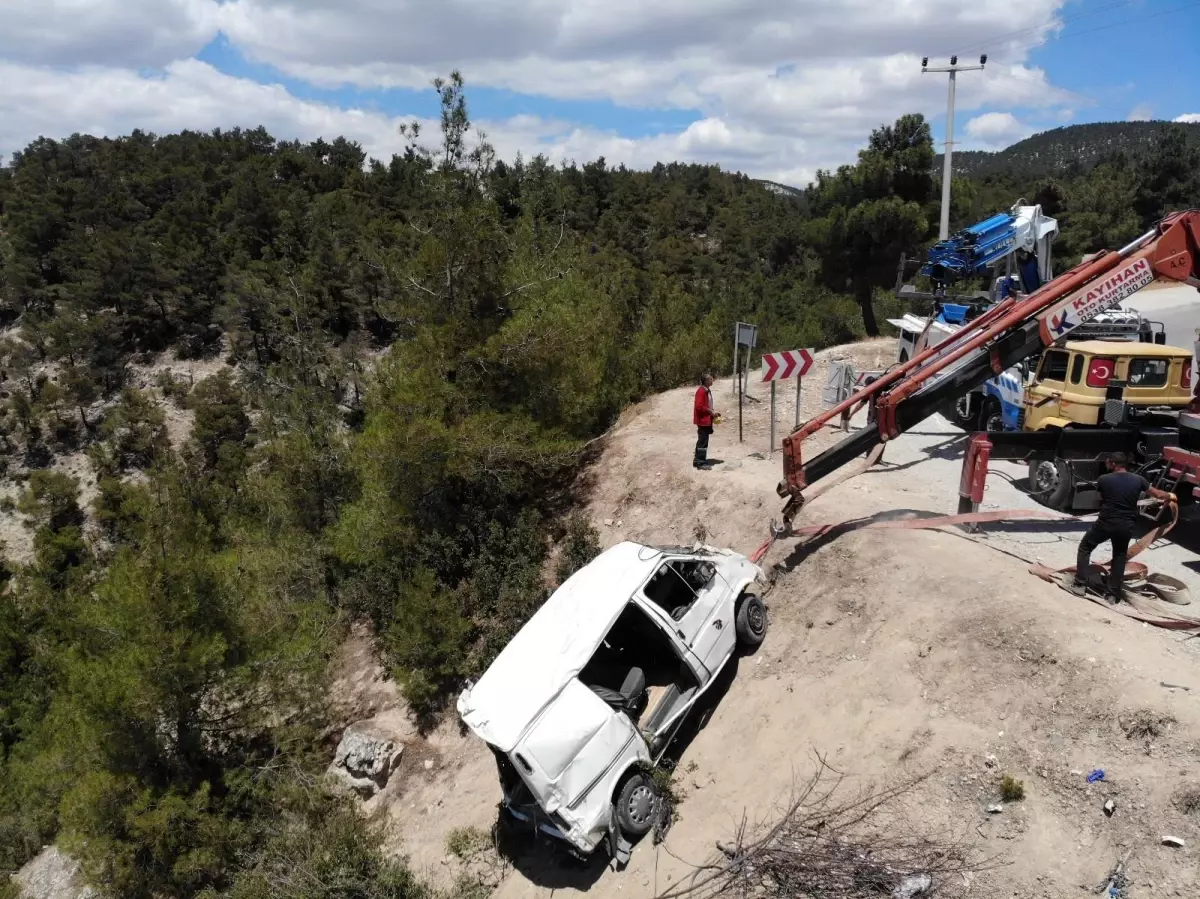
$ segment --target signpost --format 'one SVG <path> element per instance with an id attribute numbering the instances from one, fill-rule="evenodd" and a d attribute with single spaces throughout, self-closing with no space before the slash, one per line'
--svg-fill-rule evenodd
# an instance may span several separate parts
<path id="1" fill-rule="evenodd" d="M 776 413 L 775 399 L 776 395 L 776 382 L 796 377 L 796 394 L 795 425 L 799 426 L 802 377 L 809 371 L 813 363 L 812 349 L 800 349 L 762 355 L 763 371 L 763 381 L 771 383 L 769 452 L 773 453 L 774 448 Z"/>
<path id="2" fill-rule="evenodd" d="M 744 384 L 740 382 L 738 376 L 739 370 L 739 352 L 742 347 L 746 348 L 745 371 L 748 377 L 750 358 L 753 350 L 757 344 L 757 325 L 737 321 L 735 325 L 735 332 L 733 366 L 732 370 L 734 375 L 733 384 L 735 390 L 739 392 L 744 388 Z"/>

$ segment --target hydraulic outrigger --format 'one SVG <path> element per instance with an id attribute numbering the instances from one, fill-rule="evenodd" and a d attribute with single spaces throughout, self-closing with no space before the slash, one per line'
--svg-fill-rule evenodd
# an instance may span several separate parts
<path id="1" fill-rule="evenodd" d="M 888 371 L 848 399 L 796 429 L 782 441 L 784 476 L 776 491 L 786 501 L 782 525 L 771 524 L 773 538 L 790 536 L 793 520 L 805 502 L 804 489 L 900 435 L 978 385 L 1066 336 L 1075 328 L 1159 278 L 1175 280 L 1200 289 L 1200 213 L 1199 209 L 1176 213 L 1163 219 L 1150 231 L 1119 251 L 1104 251 L 1023 298 L 1008 297 L 943 341 Z M 874 426 L 863 429 L 804 463 L 800 447 L 805 439 L 865 402 L 874 406 Z M 1093 439 L 1081 432 L 1090 453 L 1094 447 Z M 1065 431 L 1058 439 L 1070 442 L 1074 437 Z"/>

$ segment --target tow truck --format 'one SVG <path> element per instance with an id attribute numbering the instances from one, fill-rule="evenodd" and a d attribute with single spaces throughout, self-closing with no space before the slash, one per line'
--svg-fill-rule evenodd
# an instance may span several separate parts
<path id="1" fill-rule="evenodd" d="M 960 328 L 1009 295 L 1029 294 L 1052 279 L 1052 248 L 1059 231 L 1057 220 L 1044 214 L 1040 205 L 1025 205 L 1022 199 L 1007 213 L 999 213 L 932 246 L 923 264 L 902 255 L 894 294 L 901 300 L 925 299 L 934 301 L 933 313 L 926 319 L 911 313 L 887 321 L 899 330 L 897 361 L 903 363 L 928 346 L 939 344 Z M 1017 430 L 1024 390 L 1038 364 L 1037 357 L 1022 361 L 964 394 L 942 411 L 953 422 L 964 429 Z M 1136 311 L 1117 306 L 1096 315 L 1073 332 L 1072 340 L 1115 340 L 1165 343 L 1165 332 L 1161 323 L 1149 322 Z M 953 286 L 986 276 L 992 281 L 990 291 L 955 295 L 948 292 Z M 935 290 L 926 293 L 907 281 L 913 264 L 920 264 L 919 274 L 931 280 Z"/>
<path id="2" fill-rule="evenodd" d="M 891 441 L 986 381 L 1066 338 L 1083 324 L 1160 278 L 1200 288 L 1200 208 L 1174 213 L 1123 249 L 1101 252 L 1022 298 L 1009 295 L 936 345 L 927 348 L 786 436 L 782 442 L 783 477 L 776 490 L 785 501 L 781 523 L 771 522 L 772 539 L 787 538 L 811 486 L 862 456 L 869 465 Z M 989 458 L 1078 460 L 1093 463 L 1111 451 L 1133 452 L 1141 465 L 1161 483 L 1200 483 L 1200 422 L 1178 414 L 1176 428 L 1130 425 L 1121 382 L 1113 381 L 1106 390 L 1105 427 L 1050 429 L 1032 432 L 982 432 L 970 437 L 960 488 L 960 512 L 975 511 L 981 503 Z M 802 451 L 804 440 L 847 413 L 868 404 L 873 411 L 870 425 L 806 461 Z"/>

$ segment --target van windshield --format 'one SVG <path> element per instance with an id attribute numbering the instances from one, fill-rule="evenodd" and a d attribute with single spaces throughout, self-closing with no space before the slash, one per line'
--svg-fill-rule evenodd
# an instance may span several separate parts
<path id="1" fill-rule="evenodd" d="M 649 600 L 672 615 L 675 620 L 682 618 L 700 593 L 712 583 L 717 569 L 712 563 L 701 560 L 673 560 L 663 563 L 647 583 L 644 592 Z"/>

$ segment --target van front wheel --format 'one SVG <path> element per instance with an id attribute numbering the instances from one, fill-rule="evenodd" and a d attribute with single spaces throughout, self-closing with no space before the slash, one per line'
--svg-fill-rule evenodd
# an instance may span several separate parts
<path id="1" fill-rule="evenodd" d="M 621 832 L 628 836 L 636 838 L 644 836 L 652 829 L 657 805 L 655 789 L 652 782 L 645 774 L 635 771 L 625 780 L 617 794 L 614 806 Z"/>
<path id="2" fill-rule="evenodd" d="M 744 647 L 751 648 L 759 646 L 765 638 L 767 627 L 767 617 L 765 604 L 760 596 L 749 592 L 744 597 L 738 608 L 736 616 L 736 633 L 739 641 Z"/>

